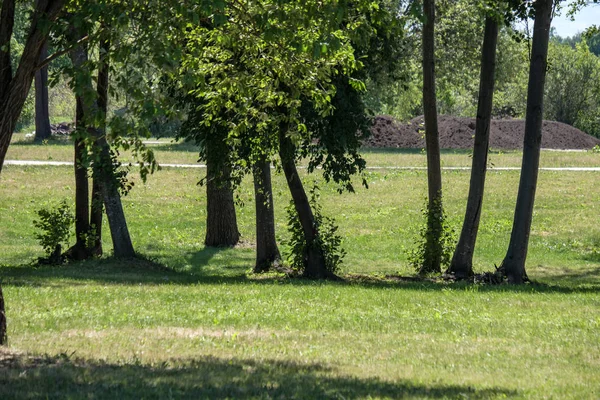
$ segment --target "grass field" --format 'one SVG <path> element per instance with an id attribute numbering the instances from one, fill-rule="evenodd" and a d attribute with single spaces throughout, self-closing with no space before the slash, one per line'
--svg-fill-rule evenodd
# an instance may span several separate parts
<path id="1" fill-rule="evenodd" d="M 204 170 L 164 168 L 143 185 L 140 181 L 123 201 L 136 249 L 150 261 L 121 262 L 107 258 L 58 267 L 37 267 L 32 262 L 42 253 L 33 236 L 34 211 L 43 204 L 73 197 L 72 167 L 4 167 L 0 181 L 0 274 L 7 303 L 10 347 L 0 351 L 0 399 L 9 398 L 440 398 L 599 398 L 600 390 L 600 228 L 597 223 L 600 194 L 596 172 L 541 171 L 527 269 L 535 284 L 518 287 L 394 281 L 383 278 L 387 274 L 412 274 L 405 257 L 418 232 L 426 188 L 425 171 L 369 170 L 369 189 L 338 196 L 334 186 L 321 183 L 324 213 L 336 217 L 348 253 L 343 270 L 345 282 L 325 283 L 286 279 L 277 275 L 252 275 L 254 233 L 252 187 L 246 180 L 238 192 L 245 205 L 237 209 L 243 244 L 235 249 L 204 249 L 205 196 L 196 184 Z M 478 271 L 490 270 L 501 261 L 508 244 L 519 175 L 517 171 L 496 171 L 489 174 L 475 265 Z M 443 174 L 445 203 L 450 223 L 459 231 L 468 187 L 468 171 L 447 171 Z M 69 160 L 71 148 L 66 142 L 37 145 L 14 142 L 6 159 Z M 600 153 L 542 153 L 544 166 L 600 166 Z M 372 165 L 424 165 L 424 156 L 417 152 L 371 151 L 365 156 Z M 166 144 L 157 151 L 159 162 L 195 162 L 195 150 L 188 145 Z M 290 198 L 279 173 L 274 179 L 278 239 L 286 238 L 284 207 Z M 519 166 L 520 153 L 491 154 L 496 166 Z M 468 152 L 444 153 L 445 166 L 469 165 Z M 110 239 L 105 226 L 104 249 L 110 250 Z"/>

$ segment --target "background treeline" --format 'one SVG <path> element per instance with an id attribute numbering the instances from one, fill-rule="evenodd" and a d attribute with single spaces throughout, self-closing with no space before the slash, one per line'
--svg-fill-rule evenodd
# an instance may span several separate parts
<path id="1" fill-rule="evenodd" d="M 588 35 L 579 33 L 571 37 L 561 37 L 552 29 L 545 101 L 545 119 L 559 121 L 576 127 L 593 136 L 600 137 L 600 32 Z M 478 69 L 483 31 L 483 22 L 480 15 L 473 12 L 470 2 L 466 0 L 439 2 L 439 16 L 436 26 L 437 90 L 439 114 L 467 117 L 475 117 L 479 82 Z M 493 115 L 497 118 L 524 118 L 527 86 L 529 55 L 531 46 L 528 31 L 531 27 L 519 26 L 517 30 L 504 27 L 499 35 Z M 405 79 L 384 81 L 369 86 L 368 105 L 374 114 L 388 114 L 404 122 L 422 114 L 422 77 L 420 69 L 420 28 L 416 25 L 404 41 L 405 59 L 399 74 Z M 67 83 L 56 75 L 68 61 L 67 57 L 62 57 L 50 65 L 51 84 L 49 105 L 52 122 L 73 121 L 75 102 Z M 18 131 L 34 131 L 35 106 L 34 90 L 31 90 L 17 127 Z M 16 53 L 23 47 L 25 36 L 25 12 L 15 22 L 16 27 L 12 45 Z M 177 124 L 166 123 L 156 127 L 156 133 L 163 136 L 170 136 L 176 133 Z M 124 102 L 114 103 L 110 104 L 113 110 L 124 106 Z"/>

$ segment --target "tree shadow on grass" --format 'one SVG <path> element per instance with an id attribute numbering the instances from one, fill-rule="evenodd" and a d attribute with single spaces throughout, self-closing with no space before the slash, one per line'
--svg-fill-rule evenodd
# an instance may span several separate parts
<path id="1" fill-rule="evenodd" d="M 477 389 L 464 385 L 425 384 L 402 380 L 394 382 L 384 381 L 377 378 L 361 378 L 336 374 L 335 370 L 319 364 L 301 364 L 287 361 L 242 359 L 228 359 L 209 357 L 182 360 L 178 359 L 169 360 L 154 366 L 144 365 L 138 362 L 131 364 L 112 364 L 94 360 L 72 359 L 67 356 L 53 357 L 29 357 L 22 355 L 2 354 L 0 349 L 0 398 L 21 399 L 45 398 L 146 399 L 180 398 L 201 399 L 224 399 L 229 398 L 252 399 L 292 398 L 305 399 L 355 399 L 372 397 L 396 399 L 419 398 L 460 398 L 483 399 L 518 395 L 516 391 L 495 387 Z"/>

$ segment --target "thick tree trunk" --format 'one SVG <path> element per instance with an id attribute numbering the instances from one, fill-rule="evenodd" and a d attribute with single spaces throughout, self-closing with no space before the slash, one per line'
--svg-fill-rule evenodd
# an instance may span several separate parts
<path id="1" fill-rule="evenodd" d="M 65 0 L 40 0 L 37 4 L 31 19 L 31 26 L 17 70 L 13 77 L 10 65 L 10 40 L 14 23 L 15 0 L 3 0 L 0 12 L 0 174 L 2 169 L 7 150 L 15 127 L 30 89 L 38 65 L 41 52 L 48 35 L 47 26 L 47 21 L 53 21 L 64 6 Z M 44 23 L 39 22 L 43 17 Z"/>
<path id="2" fill-rule="evenodd" d="M 434 43 L 435 0 L 423 0 L 424 19 L 422 38 L 423 64 L 423 103 L 426 141 L 429 209 L 427 223 L 429 233 L 426 237 L 426 245 L 425 258 L 419 273 L 424 274 L 441 272 L 441 256 L 442 252 L 440 239 L 442 232 L 440 213 L 442 209 L 442 192 L 441 169 L 438 126 L 437 121 L 437 110 L 435 76 Z"/>
<path id="3" fill-rule="evenodd" d="M 255 166 L 253 174 L 256 206 L 256 260 L 254 272 L 258 273 L 268 271 L 273 264 L 278 262 L 281 258 L 276 241 L 275 234 L 274 209 L 272 191 L 270 162 L 264 158 Z"/>
<path id="4" fill-rule="evenodd" d="M 215 247 L 224 247 L 235 246 L 239 241 L 240 236 L 237 224 L 233 192 L 230 181 L 230 168 L 224 163 L 217 162 L 211 153 L 211 149 L 207 149 L 207 176 L 206 180 L 207 192 L 207 217 L 205 243 L 206 246 Z"/>
<path id="5" fill-rule="evenodd" d="M 1 286 L 0 287 L 0 345 L 5 345 L 7 342 L 7 324 L 6 319 L 5 306 L 3 294 Z"/>
<path id="6" fill-rule="evenodd" d="M 498 35 L 498 23 L 494 17 L 486 17 L 484 37 L 482 48 L 481 70 L 478 105 L 469 193 L 465 216 L 460 237 L 451 262 L 448 272 L 460 279 L 465 279 L 473 275 L 472 260 L 477 237 L 480 220 L 487 166 L 490 127 L 495 79 L 494 78 L 496 62 L 496 51 Z"/>
<path id="7" fill-rule="evenodd" d="M 336 276 L 326 270 L 325 259 L 321 249 L 314 245 L 315 240 L 317 239 L 318 233 L 313 213 L 307 196 L 297 170 L 294 159 L 295 153 L 295 147 L 291 140 L 287 135 L 286 129 L 282 129 L 279 134 L 280 146 L 279 152 L 283 169 L 297 214 L 301 224 L 307 246 L 307 253 L 305 256 L 305 264 L 304 277 L 312 279 L 318 279 L 333 278 Z"/>
<path id="8" fill-rule="evenodd" d="M 513 224 L 509 246 L 505 257 L 500 268 L 506 276 L 509 283 L 521 284 L 528 279 L 525 268 L 537 183 L 542 132 L 543 106 L 544 89 L 547 67 L 547 59 L 550 27 L 552 16 L 553 0 L 538 0 L 534 2 L 535 16 L 530 65 L 525 130 L 521 175 Z"/>
<path id="9" fill-rule="evenodd" d="M 48 67 L 44 66 L 35 73 L 35 131 L 35 136 L 34 140 L 39 142 L 51 138 L 51 131 L 49 115 L 48 81 Z M 43 61 L 48 55 L 47 44 L 45 44 L 40 57 L 40 61 Z"/>

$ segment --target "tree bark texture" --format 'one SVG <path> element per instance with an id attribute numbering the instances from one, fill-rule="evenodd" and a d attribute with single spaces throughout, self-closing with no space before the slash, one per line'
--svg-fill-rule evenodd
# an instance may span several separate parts
<path id="1" fill-rule="evenodd" d="M 286 129 L 282 129 L 279 134 L 280 146 L 279 152 L 283 169 L 297 214 L 301 224 L 307 246 L 307 253 L 305 256 L 305 264 L 304 277 L 312 279 L 319 279 L 334 278 L 335 276 L 326 269 L 324 256 L 320 248 L 314 245 L 318 235 L 318 231 L 315 225 L 315 219 L 309 201 L 298 173 L 294 159 L 295 153 L 295 147 L 292 141 L 287 135 Z"/>
<path id="2" fill-rule="evenodd" d="M 425 257 L 420 272 L 421 274 L 441 272 L 441 257 L 442 251 L 441 247 L 442 221 L 437 212 L 431 212 L 431 210 L 442 210 L 442 192 L 441 169 L 438 127 L 435 76 L 434 42 L 435 0 L 423 0 L 424 21 L 422 34 L 423 100 L 427 164 L 429 210 L 427 220 L 428 231 L 430 234 L 426 235 L 426 246 Z"/>
<path id="3" fill-rule="evenodd" d="M 549 37 L 553 6 L 553 0 L 536 0 L 534 3 L 535 13 L 534 30 L 532 44 L 529 77 L 523 154 L 521 174 L 511 236 L 508 249 L 500 268 L 505 273 L 509 283 L 519 284 L 528 280 L 525 268 L 537 183 L 542 132 L 544 86 L 547 68 L 547 60 Z"/>
<path id="4" fill-rule="evenodd" d="M 465 279 L 473 275 L 472 260 L 477 237 L 483 199 L 488 157 L 490 128 L 495 78 L 496 53 L 498 34 L 498 23 L 494 17 L 486 17 L 484 36 L 482 48 L 481 69 L 479 94 L 471 174 L 469 192 L 464 220 L 459 241 L 455 250 L 448 272 L 460 279 Z"/>
<path id="5" fill-rule="evenodd" d="M 275 233 L 274 208 L 272 190 L 270 161 L 263 159 L 255 165 L 253 177 L 254 181 L 256 217 L 256 261 L 254 271 L 258 273 L 268 271 L 272 265 L 281 259 L 280 253 L 276 242 Z"/>
<path id="6" fill-rule="evenodd" d="M 36 72 L 42 50 L 48 36 L 48 31 L 42 26 L 46 22 L 40 23 L 42 16 L 47 21 L 54 21 L 63 7 L 66 0 L 40 0 L 36 5 L 31 21 L 31 26 L 18 67 L 14 74 L 10 66 L 10 43 L 14 22 L 15 0 L 3 0 L 0 12 L 0 174 L 2 169 L 8 147 L 18 119 L 23 107 Z"/>
<path id="7" fill-rule="evenodd" d="M 51 131 L 49 115 L 48 81 L 48 67 L 44 66 L 36 71 L 35 76 L 35 130 L 35 136 L 34 140 L 39 142 L 51 138 Z M 42 47 L 42 52 L 40 58 L 40 62 L 46 58 L 48 53 L 47 44 Z"/>
<path id="8" fill-rule="evenodd" d="M 226 162 L 221 163 L 216 160 L 214 154 L 210 154 L 211 149 L 207 149 L 207 176 L 206 180 L 207 192 L 207 217 L 205 243 L 206 246 L 215 247 L 225 247 L 234 246 L 239 242 L 240 236 L 237 223 L 233 192 L 230 181 L 230 169 Z"/>

